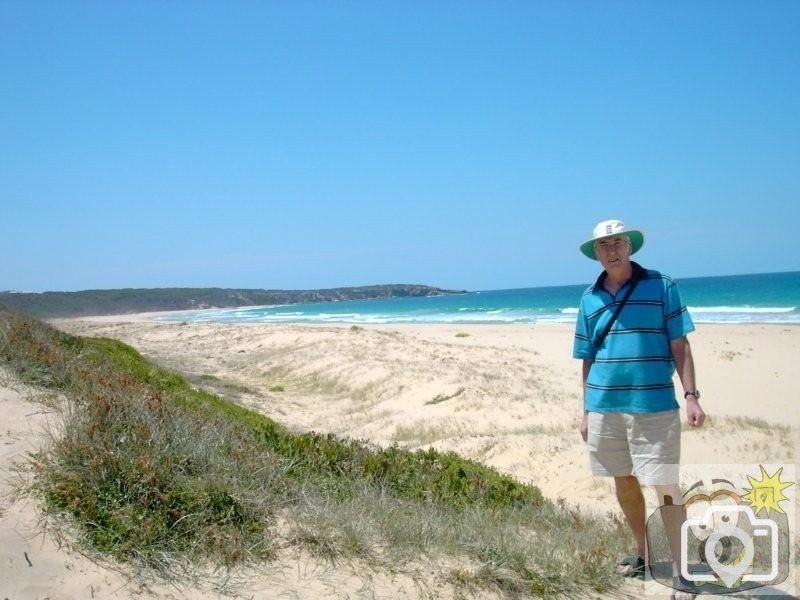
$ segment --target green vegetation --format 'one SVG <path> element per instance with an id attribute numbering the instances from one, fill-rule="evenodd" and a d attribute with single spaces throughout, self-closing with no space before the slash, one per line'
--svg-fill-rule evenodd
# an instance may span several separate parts
<path id="1" fill-rule="evenodd" d="M 50 445 L 32 458 L 36 474 L 35 490 L 44 499 L 48 510 L 74 520 L 89 548 L 171 575 L 176 564 L 205 563 L 231 565 L 271 559 L 277 548 L 293 544 L 326 559 L 358 558 L 384 569 L 401 569 L 406 562 L 449 557 L 458 566 L 445 574 L 448 580 L 469 589 L 490 589 L 513 595 L 557 596 L 614 587 L 613 566 L 626 537 L 619 522 L 591 518 L 544 499 L 537 488 L 519 482 L 475 462 L 433 450 L 409 452 L 396 448 L 374 449 L 363 443 L 315 433 L 292 434 L 270 419 L 189 385 L 183 378 L 142 358 L 135 350 L 113 339 L 72 337 L 28 317 L 0 310 L 0 363 L 27 383 L 58 391 L 65 399 L 60 426 Z"/>
<path id="2" fill-rule="evenodd" d="M 277 305 L 386 298 L 427 296 L 466 293 L 462 290 L 450 290 L 415 284 L 394 284 L 314 290 L 274 290 L 252 289 L 182 288 L 88 290 L 77 292 L 50 292 L 38 293 L 16 292 L 0 292 L 0 305 L 12 310 L 24 311 L 36 317 L 42 318 L 121 314 L 158 311 L 207 309 L 214 307 L 221 308 L 266 305 Z"/>

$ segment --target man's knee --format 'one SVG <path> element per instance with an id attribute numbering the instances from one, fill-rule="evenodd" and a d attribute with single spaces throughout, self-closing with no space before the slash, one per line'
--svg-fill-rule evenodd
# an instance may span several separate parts
<path id="1" fill-rule="evenodd" d="M 632 475 L 625 476 L 618 476 L 614 478 L 615 482 L 615 487 L 617 496 L 620 500 L 638 496 L 642 494 L 640 484 L 636 476 Z"/>

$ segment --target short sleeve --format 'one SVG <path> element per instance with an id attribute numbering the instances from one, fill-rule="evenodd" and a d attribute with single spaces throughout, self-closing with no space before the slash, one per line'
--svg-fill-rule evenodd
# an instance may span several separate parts
<path id="1" fill-rule="evenodd" d="M 589 329 L 588 322 L 584 308 L 583 301 L 581 303 L 576 321 L 573 349 L 573 358 L 584 359 L 593 358 L 594 356 Z"/>
<path id="2" fill-rule="evenodd" d="M 670 279 L 666 280 L 664 311 L 665 326 L 670 340 L 674 340 L 684 336 L 696 329 L 686 306 L 683 304 L 678 287 L 677 283 Z"/>

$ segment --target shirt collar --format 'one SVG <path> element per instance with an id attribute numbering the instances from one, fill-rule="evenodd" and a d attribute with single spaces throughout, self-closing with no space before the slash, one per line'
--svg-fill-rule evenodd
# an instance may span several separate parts
<path id="1" fill-rule="evenodd" d="M 645 269 L 635 261 L 631 261 L 632 272 L 631 278 L 625 283 L 638 279 L 646 278 L 647 274 Z M 607 272 L 604 270 L 598 277 L 593 287 L 593 291 L 604 290 L 604 282 L 607 277 Z"/>

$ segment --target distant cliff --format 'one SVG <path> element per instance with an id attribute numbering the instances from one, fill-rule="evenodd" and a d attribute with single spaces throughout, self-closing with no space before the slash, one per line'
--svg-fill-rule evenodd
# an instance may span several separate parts
<path id="1" fill-rule="evenodd" d="M 20 310 L 40 318 L 110 315 L 144 312 L 267 305 L 290 304 L 337 301 L 434 296 L 465 293 L 465 290 L 449 290 L 422 285 L 408 284 L 379 285 L 315 290 L 280 290 L 201 288 L 174 288 L 91 290 L 75 292 L 49 292 L 39 293 L 17 292 L 0 292 L 0 304 L 14 310 Z"/>

